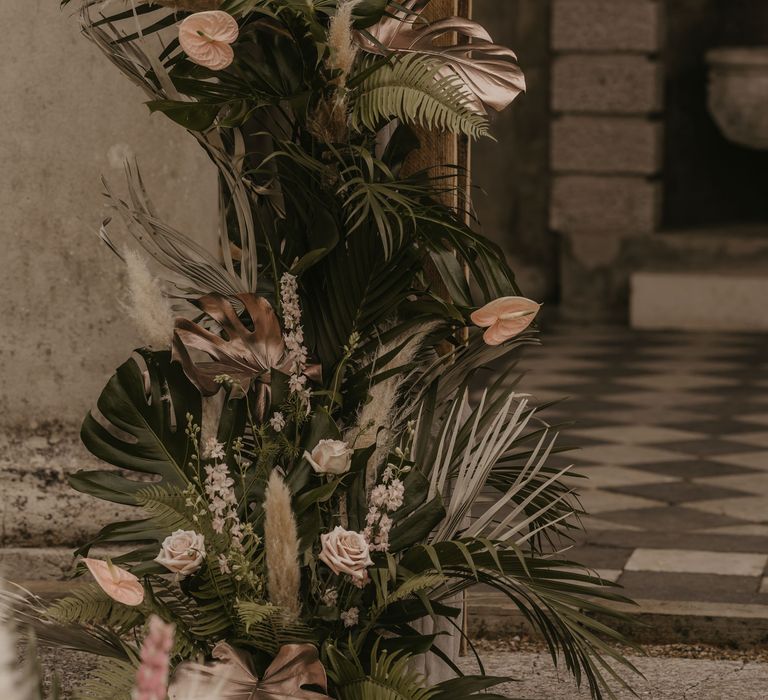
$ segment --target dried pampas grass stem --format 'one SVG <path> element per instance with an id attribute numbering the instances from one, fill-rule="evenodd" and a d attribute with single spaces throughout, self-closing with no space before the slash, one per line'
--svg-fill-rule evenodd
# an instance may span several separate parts
<path id="1" fill-rule="evenodd" d="M 291 493 L 277 470 L 273 470 L 268 481 L 264 506 L 265 516 L 264 536 L 267 571 L 267 587 L 270 602 L 284 611 L 290 617 L 297 618 L 300 612 L 299 595 L 300 579 L 299 560 L 299 549 L 296 523 L 291 506 Z"/>
<path id="2" fill-rule="evenodd" d="M 170 302 L 164 294 L 157 279 L 150 271 L 144 258 L 134 250 L 126 249 L 123 254 L 126 264 L 126 300 L 124 304 L 124 311 L 132 321 L 144 342 L 156 349 L 164 349 L 170 346 L 174 325 L 174 315 Z"/>

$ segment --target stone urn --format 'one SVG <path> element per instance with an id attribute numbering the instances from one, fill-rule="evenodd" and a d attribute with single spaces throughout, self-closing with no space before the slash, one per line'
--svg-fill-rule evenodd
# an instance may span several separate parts
<path id="1" fill-rule="evenodd" d="M 709 95 L 709 109 L 720 129 L 728 139 L 740 145 L 751 148 L 768 150 L 768 47 L 723 47 L 708 52 L 707 59 L 710 70 Z"/>

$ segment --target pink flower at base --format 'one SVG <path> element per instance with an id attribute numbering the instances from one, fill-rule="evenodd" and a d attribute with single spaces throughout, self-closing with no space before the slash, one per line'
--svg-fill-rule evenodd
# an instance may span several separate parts
<path id="1" fill-rule="evenodd" d="M 132 700 L 166 700 L 168 691 L 168 685 L 170 666 L 170 655 L 174 640 L 174 626 L 165 622 L 153 615 L 149 620 L 148 632 L 142 644 L 140 657 L 141 661 L 137 674 Z"/>
<path id="2" fill-rule="evenodd" d="M 364 536 L 360 533 L 346 530 L 340 526 L 336 526 L 334 530 L 326 534 L 321 534 L 321 551 L 318 557 L 337 575 L 345 574 L 349 576 L 353 584 L 360 588 L 368 584 L 370 580 L 367 568 L 373 565 L 370 555 L 370 547 Z"/>
<path id="3" fill-rule="evenodd" d="M 84 557 L 83 561 L 98 584 L 109 597 L 116 601 L 129 606 L 138 606 L 144 601 L 144 589 L 138 578 L 131 573 L 109 562 Z"/>
<path id="4" fill-rule="evenodd" d="M 179 28 L 179 40 L 182 48 L 192 62 L 215 71 L 223 70 L 233 63 L 234 57 L 234 52 L 231 45 L 237 40 L 239 33 L 239 27 L 237 21 L 232 16 L 225 12 L 217 10 L 194 13 L 184 19 Z"/>
<path id="5" fill-rule="evenodd" d="M 483 336 L 485 343 L 492 346 L 496 346 L 520 334 L 532 323 L 540 308 L 540 304 L 523 297 L 503 297 L 490 302 L 470 315 L 472 322 L 479 327 L 487 329 Z"/>

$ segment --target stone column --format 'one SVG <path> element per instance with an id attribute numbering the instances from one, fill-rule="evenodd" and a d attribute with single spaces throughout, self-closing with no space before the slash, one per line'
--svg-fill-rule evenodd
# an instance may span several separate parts
<path id="1" fill-rule="evenodd" d="M 121 154 L 134 151 L 158 208 L 170 223 L 204 241 L 215 239 L 216 185 L 215 173 L 194 140 L 160 114 L 150 117 L 142 95 L 81 35 L 71 7 L 60 10 L 57 0 L 0 2 L 0 21 L 4 38 L 0 45 L 0 158 L 3 167 L 0 179 L 0 297 L 3 301 L 3 336 L 0 342 L 0 446 L 0 515 L 2 526 L 0 564 L 12 578 L 55 576 L 71 561 L 70 549 L 118 514 L 115 507 L 73 493 L 65 483 L 67 473 L 86 466 L 89 459 L 78 443 L 79 424 L 113 371 L 140 342 L 120 310 L 121 262 L 98 241 L 97 231 L 105 213 L 99 178 L 103 174 L 118 186 L 122 179 Z M 112 230 L 119 241 L 119 225 Z"/>
<path id="2" fill-rule="evenodd" d="M 628 268 L 622 253 L 624 240 L 650 234 L 658 228 L 661 208 L 660 185 L 655 178 L 661 168 L 661 125 L 657 118 L 663 104 L 663 71 L 657 55 L 662 45 L 662 3 L 655 0 L 554 0 L 552 34 L 553 58 L 552 107 L 556 115 L 552 125 L 551 162 L 553 174 L 550 215 L 552 228 L 562 236 L 562 311 L 573 319 L 590 320 L 627 315 Z"/>

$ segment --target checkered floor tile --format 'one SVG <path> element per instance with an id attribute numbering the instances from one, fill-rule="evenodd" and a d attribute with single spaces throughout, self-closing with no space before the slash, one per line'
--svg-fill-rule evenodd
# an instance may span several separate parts
<path id="1" fill-rule="evenodd" d="M 589 480 L 573 479 L 591 516 L 585 519 L 587 534 L 570 556 L 626 587 L 628 595 L 642 599 L 768 604 L 768 343 L 768 336 L 741 334 L 716 335 L 636 332 L 625 328 L 593 328 L 558 326 L 542 331 L 542 346 L 526 349 L 519 367 L 527 372 L 519 387 L 537 404 L 566 399 L 542 410 L 540 417 L 561 431 L 560 443 L 575 448 L 554 459 L 563 464 L 571 463 Z"/>

